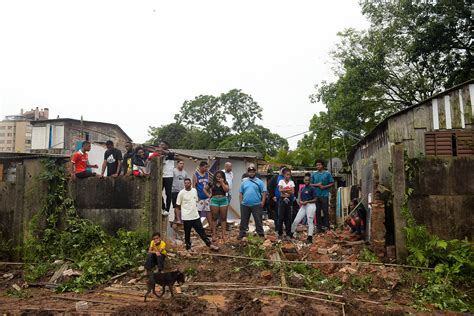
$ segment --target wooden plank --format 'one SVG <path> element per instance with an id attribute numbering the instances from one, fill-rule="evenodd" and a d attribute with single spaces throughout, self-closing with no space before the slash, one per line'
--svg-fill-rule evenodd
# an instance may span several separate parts
<path id="1" fill-rule="evenodd" d="M 69 264 L 65 263 L 57 270 L 56 271 L 50 279 L 48 283 L 53 283 L 53 284 L 57 282 L 57 281 L 62 275 L 65 270 L 67 270 Z"/>
<path id="2" fill-rule="evenodd" d="M 450 95 L 445 95 L 444 98 L 445 111 L 446 119 L 446 129 L 450 130 L 451 128 L 452 130 L 452 121 L 451 104 Z"/>
<path id="3" fill-rule="evenodd" d="M 452 128 L 455 129 L 459 129 L 464 127 L 463 124 L 464 119 L 462 118 L 461 118 L 463 113 L 461 112 L 460 97 L 460 90 L 457 90 L 450 93 L 450 104 L 451 108 L 452 124 Z"/>
<path id="4" fill-rule="evenodd" d="M 415 156 L 422 155 L 426 154 L 425 153 L 425 129 L 415 129 L 415 137 L 414 146 Z"/>
<path id="5" fill-rule="evenodd" d="M 391 147 L 391 151 L 393 174 L 392 178 L 393 198 L 393 211 L 395 230 L 395 238 L 396 254 L 398 262 L 404 262 L 408 254 L 404 234 L 404 227 L 406 227 L 406 221 L 403 215 L 403 206 L 405 202 L 405 182 L 406 184 L 405 173 L 404 148 L 403 145 L 395 145 Z"/>
<path id="6" fill-rule="evenodd" d="M 473 116 L 472 111 L 473 107 L 472 106 L 472 101 L 470 96 L 469 87 L 470 86 L 465 86 L 461 88 L 461 92 L 464 108 L 464 115 L 465 125 L 470 125 L 474 124 Z"/>
<path id="7" fill-rule="evenodd" d="M 0 181 L 3 181 L 4 170 L 4 166 L 1 162 L 0 164 Z"/>
<path id="8" fill-rule="evenodd" d="M 438 101 L 435 97 L 433 100 L 432 98 L 432 114 L 433 130 L 439 130 L 440 126 L 439 125 L 439 118 L 438 105 Z"/>
<path id="9" fill-rule="evenodd" d="M 425 104 L 420 106 L 414 109 L 414 118 L 413 122 L 414 126 L 415 129 L 422 128 L 424 129 L 428 128 L 429 123 L 428 118 L 428 110 Z"/>
<path id="10" fill-rule="evenodd" d="M 438 105 L 438 109 L 439 125 L 439 129 L 446 129 L 446 120 L 445 105 L 444 98 L 442 97 L 437 99 Z"/>

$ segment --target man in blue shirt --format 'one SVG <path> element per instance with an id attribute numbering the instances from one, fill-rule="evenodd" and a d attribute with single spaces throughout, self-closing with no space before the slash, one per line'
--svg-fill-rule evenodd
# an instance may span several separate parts
<path id="1" fill-rule="evenodd" d="M 329 213 L 328 209 L 329 201 L 329 190 L 334 184 L 334 180 L 330 172 L 324 169 L 324 160 L 316 160 L 316 167 L 317 171 L 312 174 L 311 179 L 311 186 L 316 188 L 316 210 L 317 232 L 329 230 L 330 226 L 329 219 Z M 323 213 L 323 223 L 321 220 L 321 209 Z"/>
<path id="2" fill-rule="evenodd" d="M 247 234 L 250 215 L 253 215 L 254 221 L 255 221 L 256 231 L 259 236 L 264 237 L 263 222 L 262 223 L 263 209 L 266 200 L 267 190 L 262 180 L 258 179 L 256 176 L 256 170 L 255 165 L 251 164 L 247 169 L 248 177 L 242 183 L 239 190 L 239 195 L 241 207 L 241 217 L 240 230 L 238 238 L 240 240 Z"/>

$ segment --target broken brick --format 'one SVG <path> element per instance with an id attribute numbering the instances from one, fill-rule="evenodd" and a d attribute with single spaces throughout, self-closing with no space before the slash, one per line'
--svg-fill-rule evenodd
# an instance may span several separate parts
<path id="1" fill-rule="evenodd" d="M 267 280 L 270 280 L 272 277 L 273 276 L 272 271 L 266 270 L 267 271 L 263 271 L 260 273 L 260 277 Z"/>

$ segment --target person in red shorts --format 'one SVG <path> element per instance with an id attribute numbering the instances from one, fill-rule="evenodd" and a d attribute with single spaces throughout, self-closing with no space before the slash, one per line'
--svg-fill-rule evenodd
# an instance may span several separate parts
<path id="1" fill-rule="evenodd" d="M 349 208 L 351 215 L 347 217 L 345 221 L 347 225 L 351 228 L 351 233 L 355 235 L 356 237 L 361 238 L 364 236 L 366 228 L 366 222 L 367 212 L 363 204 L 359 204 L 357 199 L 353 199 L 350 203 Z M 355 209 L 357 205 L 357 209 L 353 210 Z"/>
<path id="2" fill-rule="evenodd" d="M 88 141 L 84 141 L 82 144 L 82 148 L 78 151 L 73 154 L 71 161 L 72 162 L 71 169 L 72 178 L 85 178 L 94 176 L 98 175 L 94 172 L 93 172 L 88 168 L 98 168 L 98 164 L 90 165 L 88 161 L 88 152 L 91 148 L 91 143 Z"/>

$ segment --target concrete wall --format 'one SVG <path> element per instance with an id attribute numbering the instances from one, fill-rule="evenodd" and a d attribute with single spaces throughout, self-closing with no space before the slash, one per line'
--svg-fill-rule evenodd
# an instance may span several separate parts
<path id="1" fill-rule="evenodd" d="M 108 178 L 92 178 L 77 180 L 70 183 L 71 192 L 74 199 L 76 208 L 80 216 L 100 225 L 109 233 L 113 234 L 121 228 L 129 230 L 134 230 L 141 227 L 146 228 L 147 208 L 147 193 L 149 189 L 149 179 L 133 177 L 120 177 L 114 178 L 110 177 Z"/>
<path id="2" fill-rule="evenodd" d="M 410 206 L 417 223 L 426 225 L 431 233 L 445 239 L 463 239 L 466 237 L 472 241 L 474 236 L 474 159 L 467 158 L 447 159 L 434 159 L 424 158 L 419 161 L 419 167 L 413 180 L 411 186 L 415 189 L 410 200 Z"/>
<path id="3" fill-rule="evenodd" d="M 77 179 L 69 183 L 70 192 L 79 215 L 101 225 L 108 232 L 112 234 L 121 228 L 132 230 L 143 228 L 152 231 L 162 231 L 166 236 L 166 223 L 161 214 L 161 197 L 162 183 L 161 160 L 156 157 L 151 166 L 151 177 L 143 178 L 130 177 Z M 34 214 L 41 210 L 47 193 L 47 183 L 39 178 L 43 167 L 40 159 L 0 160 L 6 169 L 15 169 L 16 177 L 9 177 L 10 181 L 0 181 L 0 226 L 1 238 L 13 241 L 15 245 L 21 245 L 28 231 L 28 226 Z"/>

